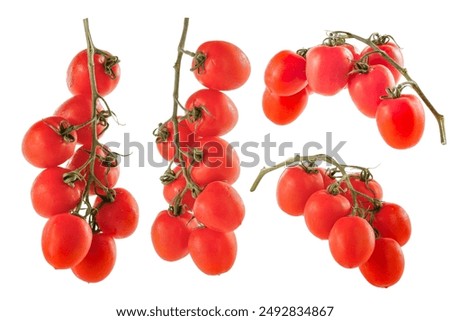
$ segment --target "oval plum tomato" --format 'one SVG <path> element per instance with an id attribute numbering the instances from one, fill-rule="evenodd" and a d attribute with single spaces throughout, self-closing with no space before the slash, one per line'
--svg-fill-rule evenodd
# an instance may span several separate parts
<path id="1" fill-rule="evenodd" d="M 390 72 L 388 68 L 379 64 L 377 65 L 369 65 L 367 72 L 361 73 L 354 73 L 349 76 L 348 89 L 351 99 L 359 110 L 368 117 L 375 118 L 376 112 L 382 96 L 386 95 L 386 89 L 391 88 L 395 86 L 395 82 L 391 72 Z"/>
<path id="2" fill-rule="evenodd" d="M 305 70 L 306 66 L 306 59 L 300 55 L 290 50 L 283 50 L 274 55 L 269 62 L 265 70 L 264 79 L 266 87 L 273 93 L 278 96 L 291 96 L 306 88 L 307 82 Z"/>
<path id="3" fill-rule="evenodd" d="M 232 90 L 241 87 L 249 78 L 251 70 L 250 62 L 245 54 L 240 48 L 233 44 L 225 41 L 209 41 L 200 45 L 192 62 L 193 73 L 198 81 L 207 88 L 219 90 Z"/>
<path id="4" fill-rule="evenodd" d="M 329 234 L 331 229 L 337 220 L 342 217 L 347 216 L 351 213 L 351 206 L 349 201 L 345 197 L 340 194 L 334 195 L 325 190 L 319 190 L 311 195 L 306 202 L 304 210 L 304 215 L 306 226 L 313 235 L 323 240 L 328 239 Z"/>
<path id="5" fill-rule="evenodd" d="M 403 68 L 404 62 L 403 55 L 401 49 L 393 42 L 387 42 L 386 44 L 382 44 L 378 45 L 378 48 L 383 51 L 391 58 Z M 381 55 L 378 53 L 368 54 L 368 64 L 373 65 L 380 64 L 386 66 L 391 72 L 393 76 L 395 83 L 399 83 L 398 82 L 402 74 L 393 66 Z M 366 46 L 362 51 L 360 55 L 361 57 L 369 53 L 375 51 L 370 46 Z"/>
<path id="6" fill-rule="evenodd" d="M 101 233 L 93 234 L 91 245 L 87 254 L 81 262 L 71 268 L 73 273 L 80 279 L 89 283 L 99 282 L 105 279 L 112 271 L 114 267 L 116 259 L 116 245 L 114 239 L 110 236 Z"/>
<path id="7" fill-rule="evenodd" d="M 22 153 L 27 161 L 34 166 L 44 168 L 58 166 L 67 160 L 73 155 L 77 140 L 77 134 L 75 130 L 70 130 L 71 126 L 67 120 L 61 117 L 52 116 L 43 119 L 33 124 L 28 130 L 24 136 L 22 143 Z"/>
<path id="8" fill-rule="evenodd" d="M 393 285 L 399 281 L 404 271 L 404 256 L 400 245 L 394 240 L 390 238 L 382 238 L 377 239 L 375 242 L 375 248 L 370 258 L 359 267 L 361 273 L 368 282 L 374 286 L 386 288 Z"/>
<path id="9" fill-rule="evenodd" d="M 309 95 L 305 88 L 292 96 L 279 96 L 275 94 L 266 88 L 263 95 L 262 101 L 263 111 L 266 117 L 271 121 L 276 124 L 281 125 L 285 125 L 290 123 L 297 119 L 304 110 L 307 104 Z"/>
<path id="10" fill-rule="evenodd" d="M 307 173 L 301 166 L 292 166 L 285 169 L 278 180 L 276 192 L 277 202 L 280 208 L 289 215 L 298 216 L 303 214 L 305 205 L 309 197 L 315 192 L 324 188 L 323 178 L 319 172 L 313 173 L 315 172 Z"/>
<path id="11" fill-rule="evenodd" d="M 120 68 L 118 59 L 107 52 L 94 54 L 94 64 L 96 85 L 98 93 L 102 96 L 107 95 L 115 89 L 120 79 Z M 87 50 L 85 48 L 75 56 L 70 63 L 67 72 L 67 85 L 70 92 L 74 95 L 84 94 L 90 97 L 91 93 L 91 89 L 88 66 Z"/>
<path id="12" fill-rule="evenodd" d="M 237 242 L 234 232 L 223 233 L 207 228 L 197 228 L 192 231 L 190 235 L 188 244 L 189 252 L 196 266 L 204 273 L 210 275 L 218 275 L 226 272 L 231 269 L 235 261 L 237 253 Z"/>
<path id="13" fill-rule="evenodd" d="M 216 136 L 205 137 L 198 140 L 198 149 L 202 154 L 202 158 L 200 162 L 192 163 L 193 167 L 191 169 L 191 176 L 195 183 L 202 187 L 214 181 L 223 181 L 232 184 L 237 181 L 240 173 L 240 161 L 237 153 L 233 146 L 223 139 Z"/>
<path id="14" fill-rule="evenodd" d="M 174 168 L 174 172 L 177 177 L 174 180 L 167 184 L 164 184 L 163 189 L 163 195 L 165 199 L 169 204 L 173 205 L 173 202 L 176 196 L 183 191 L 186 186 L 186 180 L 180 171 L 181 171 L 181 167 L 177 166 Z M 189 190 L 184 194 L 180 204 L 185 207 L 190 211 L 193 207 L 195 200 L 194 196 L 192 194 Z"/>
<path id="15" fill-rule="evenodd" d="M 136 201 L 130 192 L 123 188 L 114 188 L 115 195 L 112 201 L 105 200 L 101 197 L 97 197 L 94 204 L 94 207 L 98 208 L 96 219 L 99 228 L 104 233 L 118 239 L 128 237 L 136 230 L 139 217 L 139 209 Z"/>
<path id="16" fill-rule="evenodd" d="M 378 212 L 376 212 L 372 225 L 378 232 L 381 237 L 391 238 L 398 242 L 400 246 L 405 245 L 408 241 L 411 235 L 411 224 L 410 219 L 406 211 L 400 206 L 396 204 L 392 203 L 384 202 L 382 206 Z"/>
<path id="17" fill-rule="evenodd" d="M 416 96 L 408 94 L 402 94 L 400 97 L 391 99 L 383 99 L 379 104 L 376 115 L 376 120 L 379 131 L 382 137 L 389 146 L 398 149 L 406 149 L 415 146 L 420 140 L 424 132 L 425 120 L 424 110 L 420 101 Z"/>
<path id="18" fill-rule="evenodd" d="M 336 222 L 333 226 L 329 234 L 329 246 L 331 254 L 337 263 L 346 268 L 355 268 L 366 262 L 372 254 L 375 246 L 375 234 L 372 227 L 370 225 L 365 219 L 357 216 L 347 216 L 339 219 Z"/>
<path id="19" fill-rule="evenodd" d="M 215 181 L 208 184 L 202 191 L 197 198 L 194 204 L 193 213 L 198 221 L 210 229 L 225 233 L 235 230 L 243 221 L 245 213 L 245 206 L 239 194 L 230 184 L 219 181 Z"/>
<path id="20" fill-rule="evenodd" d="M 211 136 L 220 136 L 226 134 L 236 126 L 238 119 L 238 111 L 233 101 L 225 94 L 217 90 L 209 89 L 201 89 L 192 94 L 188 99 L 185 105 L 186 111 L 189 116 L 187 124 L 191 131 L 196 133 L 196 135 L 200 137 Z"/>
<path id="21" fill-rule="evenodd" d="M 373 179 L 369 179 L 366 181 L 362 180 L 359 175 L 351 175 L 349 179 L 352 186 L 357 192 L 361 193 L 370 197 L 371 198 L 381 200 L 383 197 L 383 191 L 381 185 L 377 181 Z M 356 198 L 359 207 L 363 209 L 370 210 L 374 209 L 374 204 L 368 199 L 362 195 L 357 195 Z M 347 187 L 346 181 L 341 183 L 341 187 L 344 191 L 343 195 L 349 200 L 352 206 L 354 206 L 353 197 L 351 191 Z"/>
<path id="22" fill-rule="evenodd" d="M 68 212 L 75 208 L 80 202 L 84 186 L 84 182 L 77 180 L 72 183 L 65 183 L 63 177 L 66 174 L 70 172 L 70 170 L 59 167 L 52 167 L 43 170 L 35 179 L 32 185 L 31 192 L 31 199 L 34 210 L 40 215 L 47 218 L 51 216 L 65 212 Z"/>
<path id="23" fill-rule="evenodd" d="M 86 124 L 86 126 L 82 127 L 77 130 L 77 142 L 90 147 L 92 143 L 92 126 L 88 123 L 92 117 L 92 100 L 90 96 L 80 95 L 76 95 L 63 102 L 57 109 L 53 115 L 65 118 L 71 124 L 75 126 Z M 100 138 L 105 128 L 105 124 L 100 121 L 97 125 L 97 132 L 98 138 Z M 97 113 L 99 114 L 104 110 L 100 103 L 97 103 Z"/>
<path id="24" fill-rule="evenodd" d="M 184 257 L 189 253 L 188 246 L 189 236 L 191 231 L 188 225 L 190 219 L 192 219 L 192 215 L 188 213 L 184 213 L 179 216 L 173 216 L 166 210 L 159 213 L 153 223 L 151 229 L 151 239 L 155 250 L 159 257 L 167 261 L 175 261 Z"/>
<path id="25" fill-rule="evenodd" d="M 173 160 L 177 162 L 180 160 L 174 159 L 176 150 L 174 142 L 174 131 L 173 126 L 174 126 L 172 121 L 168 121 L 166 124 L 162 124 L 158 130 L 156 142 L 157 148 L 161 156 L 165 159 L 169 161 Z M 191 148 L 195 146 L 195 135 L 189 128 L 187 119 L 183 119 L 178 121 L 179 142 L 181 151 L 188 153 Z"/>
<path id="26" fill-rule="evenodd" d="M 61 213 L 51 217 L 46 223 L 44 227 L 41 240 L 42 250 L 46 261 L 56 269 L 63 269 L 70 268 L 81 262 L 88 252 L 91 245 L 92 237 L 92 232 L 90 226 L 85 220 L 78 216 L 73 215 L 69 213 Z"/>
<path id="27" fill-rule="evenodd" d="M 97 146 L 96 150 L 96 154 L 94 162 L 94 175 L 98 181 L 94 181 L 90 186 L 90 195 L 98 194 L 105 195 L 106 193 L 102 188 L 104 187 L 110 189 L 114 187 L 118 181 L 120 173 L 120 168 L 116 159 L 111 155 L 107 146 Z M 66 167 L 71 170 L 76 170 L 82 167 L 89 159 L 91 155 L 91 149 L 83 145 L 77 149 L 75 153 Z M 89 165 L 80 171 L 81 175 L 87 179 L 90 168 Z"/>
<path id="28" fill-rule="evenodd" d="M 352 68 L 353 64 L 353 55 L 350 50 L 343 46 L 336 46 L 318 45 L 308 50 L 306 56 L 306 75 L 309 85 L 314 92 L 319 94 L 328 96 L 335 95 L 347 85 L 348 79 L 348 75 Z"/>

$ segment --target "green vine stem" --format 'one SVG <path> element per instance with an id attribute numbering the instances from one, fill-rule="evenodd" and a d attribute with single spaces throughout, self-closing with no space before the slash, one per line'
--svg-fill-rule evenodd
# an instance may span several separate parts
<path id="1" fill-rule="evenodd" d="M 331 157 L 325 154 L 321 154 L 310 156 L 301 156 L 297 153 L 295 156 L 283 162 L 277 164 L 271 167 L 266 167 L 262 169 L 256 178 L 250 189 L 251 192 L 255 191 L 263 177 L 267 174 L 282 167 L 299 166 L 305 167 L 304 163 L 309 164 L 306 169 L 310 171 L 318 169 L 314 164 L 318 162 L 325 162 L 335 167 L 335 168 L 341 175 L 339 179 L 328 187 L 328 189 L 334 195 L 344 181 L 352 196 L 353 204 L 352 215 L 357 215 L 363 217 L 367 214 L 368 210 L 360 208 L 357 201 L 357 197 L 361 196 L 365 198 L 374 205 L 374 209 L 368 211 L 374 214 L 381 206 L 381 201 L 371 197 L 354 189 L 351 183 L 350 177 L 352 176 L 346 169 L 351 168 L 356 169 L 361 171 L 362 179 L 370 179 L 372 176 L 367 168 L 365 168 L 358 166 L 352 166 L 341 164 Z"/>
<path id="2" fill-rule="evenodd" d="M 364 38 L 360 36 L 344 31 L 333 31 L 328 33 L 328 36 L 331 38 L 340 39 L 335 42 L 341 42 L 346 39 L 354 39 L 359 41 L 371 47 L 374 51 L 374 52 L 378 53 L 395 68 L 400 72 L 402 76 L 406 79 L 408 83 L 415 91 L 435 117 L 438 123 L 440 134 L 441 145 L 445 145 L 447 143 L 444 119 L 444 116 L 437 111 L 423 92 L 419 85 L 410 76 L 405 68 L 401 66 L 382 50 L 378 47 L 376 43 L 372 40 L 376 34 L 372 34 L 370 38 Z"/>

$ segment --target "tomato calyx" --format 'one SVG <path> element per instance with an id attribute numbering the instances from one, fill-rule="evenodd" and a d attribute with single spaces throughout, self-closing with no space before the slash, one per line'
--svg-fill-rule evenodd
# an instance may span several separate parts
<path id="1" fill-rule="evenodd" d="M 201 52 L 196 52 L 194 56 L 193 55 L 194 64 L 190 70 L 198 72 L 199 74 L 204 72 L 205 70 L 204 65 L 206 61 L 207 57 L 205 53 Z"/>
<path id="2" fill-rule="evenodd" d="M 118 56 L 114 56 L 102 50 L 95 48 L 95 53 L 100 55 L 103 56 L 104 60 L 103 66 L 105 74 L 109 76 L 112 79 L 116 79 L 117 76 L 114 71 L 113 68 L 115 65 L 119 64 L 120 60 L 119 60 Z"/>
<path id="3" fill-rule="evenodd" d="M 58 128 L 48 123 L 44 120 L 44 123 L 50 128 L 57 134 L 63 138 L 64 142 L 68 143 L 72 143 L 76 141 L 76 139 L 73 134 L 72 134 L 75 129 L 75 126 L 71 125 L 68 121 L 64 120 L 63 120 L 58 124 Z"/>

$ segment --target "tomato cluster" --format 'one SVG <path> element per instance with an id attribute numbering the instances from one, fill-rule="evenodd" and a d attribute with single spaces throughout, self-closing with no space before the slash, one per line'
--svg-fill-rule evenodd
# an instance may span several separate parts
<path id="1" fill-rule="evenodd" d="M 116 259 L 116 248 L 115 239 L 127 237 L 136 230 L 138 219 L 138 205 L 130 192 L 123 188 L 116 187 L 119 176 L 118 156 L 98 140 L 108 127 L 107 118 L 113 114 L 109 109 L 102 106 L 99 101 L 105 102 L 103 97 L 112 91 L 118 83 L 120 76 L 120 69 L 117 58 L 96 48 L 93 55 L 96 82 L 93 90 L 88 65 L 88 50 L 82 50 L 72 59 L 67 72 L 67 86 L 73 96 L 61 104 L 52 115 L 33 124 L 25 134 L 22 143 L 23 156 L 31 164 L 42 169 L 33 182 L 31 189 L 31 200 L 34 210 L 47 220 L 43 229 L 41 243 L 44 257 L 49 264 L 57 269 L 70 269 L 78 278 L 87 282 L 98 282 L 106 278 L 113 269 Z"/>
<path id="2" fill-rule="evenodd" d="M 277 183 L 276 192 L 277 203 L 282 211 L 293 216 L 303 216 L 308 230 L 317 238 L 328 241 L 331 254 L 337 263 L 346 268 L 354 268 L 358 267 L 365 279 L 374 286 L 383 287 L 388 287 L 398 282 L 402 275 L 404 268 L 404 258 L 401 247 L 407 243 L 411 234 L 411 223 L 408 215 L 402 207 L 394 203 L 383 201 L 383 191 L 381 185 L 374 179 L 368 169 L 341 165 L 327 157 L 307 158 L 303 161 L 298 159 L 288 162 Z M 319 167 L 314 164 L 319 160 L 328 162 L 333 165 L 329 167 Z"/>
<path id="3" fill-rule="evenodd" d="M 315 93 L 326 96 L 333 96 L 347 88 L 350 96 L 358 110 L 367 117 L 375 118 L 379 132 L 388 145 L 397 149 L 405 149 L 415 146 L 420 140 L 424 131 L 424 109 L 420 99 L 415 95 L 402 93 L 403 88 L 410 85 L 417 90 L 416 83 L 412 82 L 403 67 L 404 61 L 401 49 L 391 37 L 374 34 L 368 39 L 357 39 L 363 41 L 366 45 L 361 52 L 352 44 L 345 41 L 352 36 L 346 33 L 330 33 L 329 37 L 321 44 L 295 52 L 290 50 L 282 50 L 273 56 L 266 67 L 264 77 L 266 88 L 263 95 L 262 102 L 263 110 L 267 118 L 277 125 L 285 125 L 294 121 L 304 110 L 308 102 L 309 95 Z M 404 83 L 398 83 L 402 75 L 406 75 L 408 81 Z"/>
<path id="4" fill-rule="evenodd" d="M 234 231 L 241 225 L 245 214 L 244 204 L 239 194 L 233 186 L 240 174 L 240 161 L 237 153 L 231 145 L 222 137 L 234 128 L 238 120 L 238 111 L 232 99 L 223 92 L 241 87 L 247 80 L 250 74 L 250 64 L 244 52 L 233 44 L 223 41 L 208 41 L 199 46 L 192 60 L 192 71 L 200 83 L 205 87 L 193 93 L 184 104 L 185 115 L 178 117 L 176 108 L 171 118 L 159 126 L 156 132 L 158 152 L 171 163 L 162 178 L 164 184 L 163 195 L 169 205 L 169 209 L 161 211 L 154 220 L 151 229 L 151 240 L 157 254 L 164 260 L 175 261 L 183 258 L 189 254 L 196 266 L 205 274 L 216 275 L 226 272 L 233 266 L 237 253 L 237 243 Z"/>

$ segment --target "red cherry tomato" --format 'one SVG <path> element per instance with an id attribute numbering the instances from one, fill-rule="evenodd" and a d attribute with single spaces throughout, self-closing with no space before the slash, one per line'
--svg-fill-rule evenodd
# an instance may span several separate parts
<path id="1" fill-rule="evenodd" d="M 404 60 L 402 52 L 400 48 L 393 42 L 389 42 L 387 43 L 378 45 L 378 48 L 383 51 L 403 68 Z M 380 64 L 386 66 L 391 72 L 394 78 L 395 83 L 397 83 L 401 77 L 401 73 L 393 66 L 381 55 L 378 53 L 373 53 L 368 56 L 368 64 L 373 65 Z M 369 53 L 375 51 L 369 46 L 362 50 L 360 55 L 361 57 Z"/>
<path id="2" fill-rule="evenodd" d="M 304 210 L 304 216 L 306 225 L 310 232 L 317 237 L 324 240 L 328 238 L 330 231 L 337 220 L 342 217 L 347 216 L 351 213 L 351 206 L 349 201 L 345 197 L 340 194 L 334 195 L 325 190 L 319 190 L 311 195 L 306 202 Z"/>
<path id="3" fill-rule="evenodd" d="M 314 92 L 319 94 L 328 96 L 335 95 L 347 85 L 349 72 L 352 70 L 353 64 L 353 55 L 350 50 L 343 46 L 336 46 L 318 45 L 308 50 L 306 56 L 306 75 L 309 85 Z"/>
<path id="4" fill-rule="evenodd" d="M 174 171 L 177 176 L 177 178 L 171 182 L 163 186 L 163 195 L 165 199 L 169 204 L 173 205 L 173 202 L 176 196 L 183 191 L 186 185 L 186 180 L 180 171 L 182 169 L 178 166 L 174 167 Z M 180 205 L 187 208 L 188 210 L 192 210 L 195 200 L 192 194 L 192 192 L 188 190 L 183 196 Z"/>
<path id="5" fill-rule="evenodd" d="M 71 124 L 75 126 L 86 124 L 86 126 L 82 127 L 77 130 L 77 142 L 87 146 L 91 146 L 93 133 L 91 124 L 87 124 L 92 118 L 92 100 L 90 96 L 80 95 L 76 95 L 63 102 L 57 109 L 54 114 L 55 115 L 65 118 Z M 100 138 L 105 128 L 105 124 L 102 122 L 98 122 L 97 129 L 98 138 Z M 99 114 L 104 110 L 100 103 L 97 103 L 97 113 Z"/>
<path id="6" fill-rule="evenodd" d="M 348 49 L 352 53 L 353 57 L 353 61 L 358 61 L 360 59 L 360 55 L 361 55 L 358 49 L 353 45 L 348 43 L 343 43 L 342 46 Z"/>
<path id="7" fill-rule="evenodd" d="M 233 101 L 225 94 L 217 90 L 209 89 L 201 89 L 192 94 L 188 99 L 185 105 L 186 111 L 189 115 L 187 125 L 192 132 L 195 132 L 198 137 L 213 136 L 220 136 L 225 134 L 235 127 L 238 120 L 238 111 Z"/>
<path id="8" fill-rule="evenodd" d="M 201 188 L 214 181 L 223 181 L 232 184 L 237 181 L 240 173 L 240 162 L 238 154 L 231 144 L 219 137 L 205 137 L 198 140 L 198 148 L 202 153 L 202 159 L 200 162 L 194 163 L 191 169 L 191 177 Z"/>
<path id="9" fill-rule="evenodd" d="M 383 99 L 379 104 L 376 115 L 376 120 L 379 132 L 387 144 L 392 147 L 398 149 L 406 149 L 415 146 L 420 140 L 424 132 L 425 120 L 424 110 L 420 101 L 416 96 L 408 94 L 402 94 L 400 97 L 391 99 Z"/>
<path id="10" fill-rule="evenodd" d="M 189 252 L 196 266 L 204 273 L 210 275 L 218 275 L 229 271 L 233 265 L 235 261 L 237 253 L 237 244 L 234 232 L 223 233 L 207 228 L 197 228 L 192 231 L 190 235 L 188 244 Z"/>
<path id="11" fill-rule="evenodd" d="M 163 158 L 170 161 L 173 160 L 177 162 L 180 160 L 174 159 L 176 150 L 174 142 L 174 135 L 173 122 L 169 121 L 159 129 L 163 135 L 158 137 L 156 141 L 157 148 L 159 152 Z M 179 142 L 181 151 L 185 152 L 185 153 L 189 152 L 191 148 L 195 147 L 195 134 L 190 130 L 187 119 L 184 119 L 178 122 Z"/>
<path id="12" fill-rule="evenodd" d="M 230 90 L 239 88 L 248 80 L 251 70 L 250 62 L 245 54 L 240 48 L 233 44 L 225 41 L 209 41 L 200 45 L 196 51 L 197 55 L 200 53 L 204 60 L 199 64 L 198 59 L 194 58 L 192 62 L 192 68 L 195 76 L 199 82 L 207 88 L 219 90 Z"/>
<path id="13" fill-rule="evenodd" d="M 116 57 L 111 56 L 109 53 L 105 52 L 105 55 L 98 53 L 94 54 L 95 77 L 97 90 L 100 95 L 103 96 L 107 95 L 115 89 L 120 79 L 120 68 L 117 60 L 115 64 L 114 62 Z M 91 93 L 91 89 L 88 66 L 87 50 L 86 49 L 79 52 L 72 60 L 69 65 L 67 72 L 67 85 L 71 93 L 74 95 L 84 94 L 90 97 Z"/>
<path id="14" fill-rule="evenodd" d="M 70 170 L 59 167 L 52 167 L 43 170 L 36 178 L 33 183 L 31 190 L 31 199 L 34 210 L 40 215 L 47 218 L 54 215 L 70 211 L 76 207 L 81 200 L 84 184 L 82 181 L 78 180 L 71 184 L 65 183 L 63 177 L 66 174 L 70 172 Z"/>
<path id="15" fill-rule="evenodd" d="M 154 248 L 158 256 L 167 261 L 175 261 L 185 257 L 188 253 L 188 243 L 191 230 L 188 225 L 189 221 L 193 218 L 191 214 L 185 213 L 179 216 L 173 216 L 166 210 L 160 212 L 154 221 L 151 228 L 151 237 Z"/>
<path id="16" fill-rule="evenodd" d="M 370 65 L 367 73 L 354 73 L 350 75 L 348 83 L 348 89 L 351 99 L 359 110 L 368 117 L 375 118 L 376 112 L 382 96 L 386 95 L 386 89 L 391 88 L 395 86 L 395 82 L 392 74 L 387 67 L 377 64 L 379 65 Z"/>
<path id="17" fill-rule="evenodd" d="M 53 116 L 41 120 L 32 125 L 28 130 L 25 135 L 22 142 L 22 153 L 27 161 L 34 166 L 44 168 L 58 166 L 67 160 L 73 155 L 77 140 L 77 134 L 74 130 L 70 131 L 67 131 L 71 126 L 68 121 L 61 117 Z"/>
<path id="18" fill-rule="evenodd" d="M 378 232 L 381 237 L 391 238 L 398 242 L 400 246 L 405 245 L 408 241 L 411 235 L 411 224 L 410 219 L 406 211 L 400 206 L 396 204 L 392 203 L 384 202 L 382 206 L 378 212 L 376 212 L 372 225 Z"/>
<path id="19" fill-rule="evenodd" d="M 301 166 L 292 166 L 285 169 L 278 180 L 276 194 L 278 204 L 281 209 L 289 215 L 298 216 L 303 214 L 305 205 L 309 197 L 315 192 L 324 188 L 323 178 L 320 173 L 307 173 Z"/>
<path id="20" fill-rule="evenodd" d="M 390 238 L 382 238 L 377 239 L 375 242 L 375 248 L 370 258 L 359 267 L 361 273 L 368 282 L 374 286 L 386 288 L 393 285 L 399 281 L 404 271 L 404 256 L 400 245 L 394 240 Z"/>
<path id="21" fill-rule="evenodd" d="M 98 225 L 101 231 L 106 234 L 118 239 L 127 237 L 134 233 L 137 227 L 139 216 L 139 209 L 136 201 L 130 192 L 123 188 L 114 188 L 115 194 L 114 200 L 110 202 L 108 201 L 102 201 L 102 197 L 97 197 L 94 204 L 94 207 L 98 208 L 96 219 Z"/>
<path id="22" fill-rule="evenodd" d="M 197 198 L 194 204 L 193 213 L 198 221 L 210 229 L 225 233 L 235 230 L 243 221 L 245 213 L 245 206 L 239 194 L 230 184 L 219 181 L 215 181 L 208 184 L 202 191 Z"/>
<path id="23" fill-rule="evenodd" d="M 333 226 L 329 234 L 329 246 L 331 254 L 338 264 L 346 268 L 355 268 L 366 262 L 372 254 L 375 246 L 375 235 L 373 230 L 369 223 L 363 218 L 356 216 L 346 216 L 337 220 Z"/>
<path id="24" fill-rule="evenodd" d="M 326 168 L 320 167 L 319 166 L 318 170 L 321 175 L 323 179 L 324 184 L 324 188 L 327 189 L 327 187 L 336 182 L 336 179 L 330 176 Z"/>
<path id="25" fill-rule="evenodd" d="M 366 195 L 371 198 L 381 200 L 383 197 L 383 191 L 381 185 L 377 181 L 373 179 L 369 179 L 366 181 L 362 180 L 359 175 L 351 175 L 350 178 L 350 182 L 355 190 L 360 193 Z M 359 194 L 355 197 L 359 207 L 363 209 L 370 210 L 374 209 L 374 204 L 367 198 Z M 354 203 L 352 194 L 345 181 L 341 183 L 341 187 L 344 191 L 343 195 L 348 199 L 353 206 L 355 205 Z"/>
<path id="26" fill-rule="evenodd" d="M 43 230 L 41 242 L 44 256 L 48 263 L 56 269 L 63 269 L 70 268 L 80 263 L 87 254 L 91 245 L 92 237 L 92 232 L 88 223 L 83 219 L 77 216 L 67 213 L 61 213 L 50 218 L 46 223 Z"/>
<path id="27" fill-rule="evenodd" d="M 262 101 L 263 111 L 265 115 L 269 120 L 278 125 L 285 125 L 291 123 L 299 117 L 299 116 L 304 110 L 307 104 L 309 95 L 305 88 L 292 96 L 279 96 L 275 94 L 266 88 L 263 95 Z"/>
<path id="28" fill-rule="evenodd" d="M 290 50 L 283 50 L 274 55 L 269 62 L 265 70 L 264 80 L 267 88 L 274 94 L 278 96 L 290 96 L 295 94 L 302 90 L 306 87 L 307 83 L 305 70 L 306 66 L 306 59 L 300 55 Z"/>
<path id="29" fill-rule="evenodd" d="M 116 260 L 116 245 L 114 239 L 110 236 L 101 233 L 93 234 L 92 242 L 88 252 L 81 262 L 71 268 L 73 273 L 80 279 L 89 283 L 99 282 L 105 279 L 113 270 Z"/>

